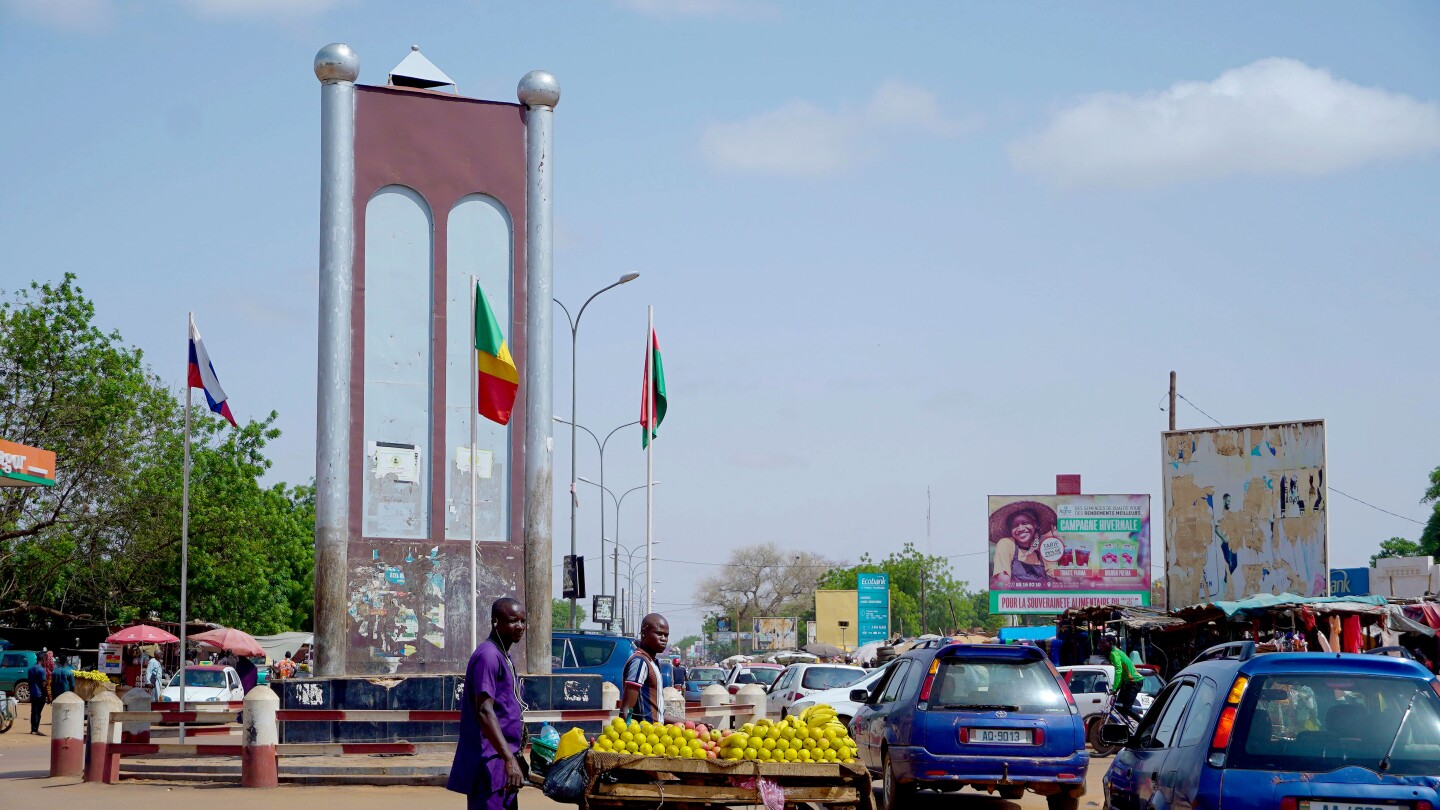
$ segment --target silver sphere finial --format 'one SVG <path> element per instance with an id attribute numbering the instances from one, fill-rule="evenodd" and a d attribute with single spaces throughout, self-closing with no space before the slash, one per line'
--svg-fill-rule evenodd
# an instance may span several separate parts
<path id="1" fill-rule="evenodd" d="M 517 96 L 520 102 L 528 107 L 553 107 L 558 103 L 561 93 L 558 81 L 553 75 L 546 71 L 540 70 L 533 70 L 523 76 L 517 87 Z"/>
<path id="2" fill-rule="evenodd" d="M 419 51 L 420 47 L 416 44 L 412 44 L 411 46 L 411 50 L 414 51 Z"/>
<path id="3" fill-rule="evenodd" d="M 332 43 L 320 49 L 314 60 L 314 69 L 316 77 L 323 83 L 339 81 L 355 81 L 358 77 L 360 61 L 358 55 L 345 43 Z"/>

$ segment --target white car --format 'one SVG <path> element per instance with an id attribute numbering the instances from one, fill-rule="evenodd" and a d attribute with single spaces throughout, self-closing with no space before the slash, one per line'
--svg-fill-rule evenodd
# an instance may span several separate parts
<path id="1" fill-rule="evenodd" d="M 867 671 L 860 667 L 838 664 L 801 663 L 788 666 L 767 691 L 767 709 L 770 714 L 785 718 L 789 704 L 815 692 L 845 687 L 865 677 Z"/>
<path id="2" fill-rule="evenodd" d="M 1107 664 L 1087 664 L 1061 667 L 1059 671 L 1074 699 L 1088 730 L 1092 719 L 1097 719 L 1107 702 L 1115 679 L 1113 666 Z M 1137 671 L 1144 679 L 1134 705 L 1142 717 L 1166 683 L 1154 666 L 1137 665 Z"/>
<path id="3" fill-rule="evenodd" d="M 786 713 L 798 713 L 814 705 L 828 705 L 836 711 L 839 721 L 848 728 L 851 720 L 858 709 L 860 704 L 850 700 L 851 690 L 860 689 L 870 690 L 893 664 L 888 664 L 883 667 L 867 671 L 866 676 L 848 686 L 813 692 L 786 706 Z"/>
<path id="4" fill-rule="evenodd" d="M 235 669 L 229 666 L 209 665 L 193 665 L 185 667 L 185 701 L 190 702 L 217 702 L 240 701 L 244 699 L 244 693 L 240 679 Z M 161 691 L 162 699 L 166 701 L 179 701 L 181 697 L 178 671 Z"/>

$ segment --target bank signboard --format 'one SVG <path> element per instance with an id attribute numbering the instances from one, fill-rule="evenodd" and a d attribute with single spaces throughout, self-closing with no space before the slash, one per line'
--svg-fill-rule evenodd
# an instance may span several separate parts
<path id="1" fill-rule="evenodd" d="M 1148 495 L 1046 495 L 1042 496 L 990 496 L 988 505 L 990 610 L 995 613 L 1055 614 L 1068 609 L 1104 605 L 1143 606 L 1150 604 L 1150 516 Z"/>
<path id="2" fill-rule="evenodd" d="M 856 645 L 862 645 L 872 641 L 880 641 L 888 638 L 890 621 L 890 603 L 889 598 L 890 582 L 889 573 L 862 572 L 857 575 L 857 611 L 858 627 Z"/>

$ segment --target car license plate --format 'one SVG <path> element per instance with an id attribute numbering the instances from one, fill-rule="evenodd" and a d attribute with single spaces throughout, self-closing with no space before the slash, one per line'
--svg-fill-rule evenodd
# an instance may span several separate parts
<path id="1" fill-rule="evenodd" d="M 970 741 L 974 743 L 991 744 L 1031 744 L 1033 731 L 1028 729 L 971 728 L 969 736 Z"/>
<path id="2" fill-rule="evenodd" d="M 1300 810 L 1401 810 L 1409 805 L 1401 805 L 1392 803 L 1374 802 L 1360 802 L 1311 799 L 1299 801 Z"/>

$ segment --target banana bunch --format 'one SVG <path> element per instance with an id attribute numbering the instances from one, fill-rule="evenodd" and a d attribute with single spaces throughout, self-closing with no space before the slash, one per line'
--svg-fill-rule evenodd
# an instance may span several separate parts
<path id="1" fill-rule="evenodd" d="M 838 722 L 838 718 L 834 709 L 828 705 L 818 703 L 803 710 L 798 717 L 810 728 L 823 728 L 831 724 L 848 734 L 848 729 Z"/>

